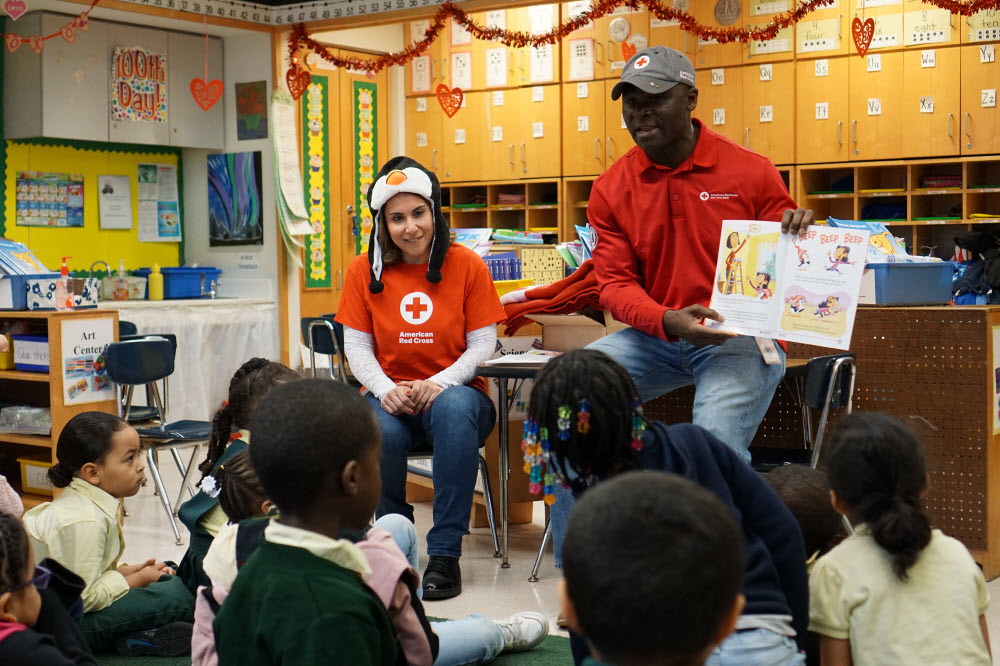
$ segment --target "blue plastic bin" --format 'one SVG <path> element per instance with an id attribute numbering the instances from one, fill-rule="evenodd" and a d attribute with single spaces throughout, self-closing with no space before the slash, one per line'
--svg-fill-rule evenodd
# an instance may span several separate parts
<path id="1" fill-rule="evenodd" d="M 910 263 L 870 264 L 865 267 L 874 273 L 875 298 L 874 303 L 881 305 L 927 305 L 946 304 L 951 302 L 954 267 L 952 263 L 946 261 L 938 263 Z"/>
<path id="2" fill-rule="evenodd" d="M 202 285 L 207 293 L 210 288 L 210 284 L 214 280 L 217 284 L 222 271 L 213 267 L 162 267 L 164 299 L 193 299 L 202 297 Z M 151 268 L 139 268 L 133 272 L 133 275 L 147 278 L 147 287 L 144 298 L 148 299 L 148 278 Z"/>

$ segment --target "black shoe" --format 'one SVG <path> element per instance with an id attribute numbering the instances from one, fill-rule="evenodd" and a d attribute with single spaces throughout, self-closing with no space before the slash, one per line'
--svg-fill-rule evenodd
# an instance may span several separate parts
<path id="1" fill-rule="evenodd" d="M 138 657 L 142 656 L 179 657 L 190 653 L 193 625 L 189 622 L 178 621 L 154 629 L 124 634 L 118 637 L 115 642 L 117 652 L 123 656 Z"/>
<path id="2" fill-rule="evenodd" d="M 423 577 L 423 600 L 440 600 L 452 598 L 461 593 L 461 574 L 459 564 L 459 558 L 443 556 L 435 556 L 431 555 Z"/>

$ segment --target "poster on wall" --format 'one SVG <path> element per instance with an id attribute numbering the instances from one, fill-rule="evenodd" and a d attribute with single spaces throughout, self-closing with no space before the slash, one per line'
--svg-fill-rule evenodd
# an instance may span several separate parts
<path id="1" fill-rule="evenodd" d="M 111 112 L 113 120 L 167 123 L 167 65 L 166 56 L 140 47 L 114 47 L 111 69 Z"/>
<path id="2" fill-rule="evenodd" d="M 371 231 L 373 227 L 373 218 L 367 202 L 367 193 L 375 178 L 377 167 L 378 146 L 377 141 L 377 85 L 373 83 L 354 81 L 352 102 L 354 120 L 353 125 L 356 137 L 354 142 L 355 150 L 355 217 L 351 228 L 356 240 L 356 254 L 367 252 Z"/>
<path id="3" fill-rule="evenodd" d="M 82 227 L 84 223 L 83 208 L 83 176 L 79 174 L 32 172 L 26 171 L 16 173 L 16 226 Z"/>
<path id="4" fill-rule="evenodd" d="M 104 229 L 131 229 L 133 225 L 131 202 L 130 180 L 128 176 L 110 175 L 98 175 L 98 192 L 100 227 Z"/>
<path id="5" fill-rule="evenodd" d="M 207 155 L 209 231 L 209 246 L 261 245 L 263 240 L 261 192 L 262 188 L 261 151 Z"/>
<path id="6" fill-rule="evenodd" d="M 180 215 L 178 197 L 176 167 L 168 164 L 149 164 L 139 163 L 138 168 L 138 240 L 145 242 L 178 242 L 182 240 Z"/>
<path id="7" fill-rule="evenodd" d="M 313 75 L 301 105 L 303 131 L 302 152 L 306 162 L 304 166 L 304 181 L 307 191 L 307 199 L 311 231 L 304 249 L 305 257 L 305 289 L 318 288 L 327 289 L 331 287 L 329 202 L 328 189 L 329 159 L 327 151 L 329 133 L 327 92 L 328 88 L 328 77 Z"/>
<path id="8" fill-rule="evenodd" d="M 61 356 L 63 368 L 63 403 L 67 405 L 113 400 L 115 396 L 112 384 L 107 374 L 104 356 L 104 352 L 107 346 L 114 341 L 114 319 L 110 317 L 84 319 L 74 318 L 63 319 L 61 323 L 61 335 L 62 343 Z"/>
<path id="9" fill-rule="evenodd" d="M 237 83 L 235 87 L 237 116 L 237 140 L 266 139 L 268 134 L 268 125 L 266 85 L 265 80 L 246 83 Z"/>

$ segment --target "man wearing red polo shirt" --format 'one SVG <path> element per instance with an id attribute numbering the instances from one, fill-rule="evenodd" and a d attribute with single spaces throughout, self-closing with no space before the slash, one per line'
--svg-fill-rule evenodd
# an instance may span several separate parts
<path id="1" fill-rule="evenodd" d="M 593 255 L 602 301 L 616 319 L 633 327 L 612 334 L 590 345 L 616 358 L 634 377 L 643 402 L 693 382 L 696 388 L 693 422 L 708 429 L 749 462 L 749 445 L 784 371 L 784 352 L 776 345 L 775 363 L 767 364 L 757 340 L 705 326 L 705 319 L 723 321 L 720 315 L 709 307 L 723 219 L 781 220 L 783 231 L 796 234 L 813 222 L 813 211 L 796 208 L 775 166 L 767 159 L 715 133 L 690 116 L 698 100 L 694 68 L 686 56 L 675 50 L 656 45 L 638 52 L 626 64 L 620 80 L 612 90 L 612 100 L 622 99 L 622 120 L 637 144 L 595 181 L 588 205 L 588 218 L 598 237 Z"/>

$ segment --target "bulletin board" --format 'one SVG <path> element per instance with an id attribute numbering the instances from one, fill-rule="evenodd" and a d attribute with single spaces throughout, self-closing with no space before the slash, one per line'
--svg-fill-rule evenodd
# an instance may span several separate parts
<path id="1" fill-rule="evenodd" d="M 68 263 L 72 271 L 88 269 L 95 260 L 107 261 L 115 271 L 120 260 L 124 259 L 127 271 L 156 263 L 163 267 L 179 266 L 184 243 L 139 242 L 137 233 L 138 205 L 137 168 L 139 163 L 158 163 L 176 165 L 180 190 L 180 149 L 153 147 L 41 139 L 6 141 L 3 236 L 25 243 L 50 270 L 58 271 L 63 254 L 73 257 Z M 84 226 L 77 228 L 56 228 L 16 226 L 14 222 L 16 211 L 16 174 L 21 171 L 82 173 L 84 180 Z M 133 227 L 129 229 L 100 229 L 98 208 L 98 175 L 129 175 L 131 188 Z M 183 239 L 184 214 L 182 210 L 181 218 Z"/>

